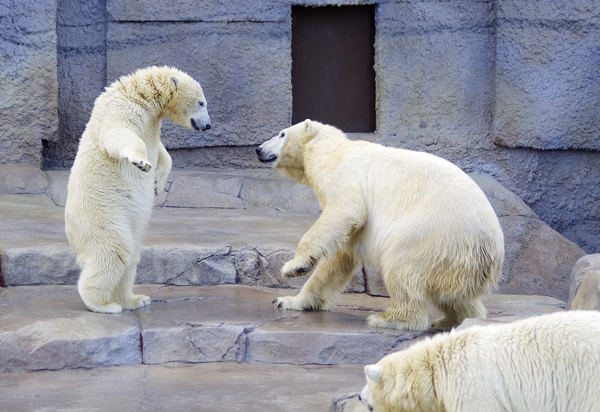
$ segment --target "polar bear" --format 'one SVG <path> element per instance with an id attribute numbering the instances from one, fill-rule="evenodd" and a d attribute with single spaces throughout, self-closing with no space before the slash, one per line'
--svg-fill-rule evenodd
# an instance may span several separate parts
<path id="1" fill-rule="evenodd" d="M 132 290 L 144 235 L 151 213 L 154 197 L 163 191 L 172 163 L 171 159 L 160 139 L 161 121 L 165 117 L 192 130 L 209 130 L 211 126 L 206 100 L 200 85 L 187 74 L 174 68 L 155 66 L 139 70 L 112 83 L 96 100 L 88 123 L 81 138 L 69 179 L 65 215 L 66 234 L 82 270 L 78 282 L 78 292 L 90 311 L 105 313 L 119 313 L 124 309 L 135 309 L 150 303 L 150 297 L 143 295 L 134 295 Z"/>
<path id="2" fill-rule="evenodd" d="M 530 318 L 512 323 L 470 327 L 463 330 L 440 334 L 417 343 L 405 350 L 385 356 L 377 364 L 365 366 L 367 384 L 360 394 L 360 398 L 370 411 L 381 412 L 483 412 L 600 412 L 600 400 L 597 393 L 600 386 L 600 313 L 593 311 L 568 311 Z"/>
<path id="3" fill-rule="evenodd" d="M 467 317 L 484 318 L 487 312 L 481 302 L 481 296 L 497 286 L 504 257 L 503 233 L 496 215 L 487 198 L 477 184 L 455 165 L 431 154 L 387 147 L 364 141 L 350 141 L 338 128 L 307 120 L 283 130 L 257 148 L 259 161 L 271 164 L 284 175 L 313 188 L 322 207 L 322 213 L 316 222 L 301 239 L 294 257 L 282 267 L 282 277 L 296 277 L 314 271 L 297 296 L 278 297 L 274 302 L 279 308 L 298 310 L 325 310 L 331 305 L 334 297 L 346 287 L 357 264 L 362 263 L 374 268 L 381 274 L 392 301 L 392 307 L 385 312 L 372 315 L 367 319 L 370 326 L 420 331 L 428 328 L 430 303 L 436 304 L 445 314 L 444 318 L 433 323 L 433 328 L 447 330 L 459 324 Z"/>

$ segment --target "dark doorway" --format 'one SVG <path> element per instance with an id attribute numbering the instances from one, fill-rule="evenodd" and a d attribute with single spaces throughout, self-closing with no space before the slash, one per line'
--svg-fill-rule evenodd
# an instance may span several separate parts
<path id="1" fill-rule="evenodd" d="M 292 80 L 293 104 L 292 123 L 294 124 L 308 118 L 336 126 L 346 132 L 374 132 L 376 127 L 375 110 L 375 73 L 374 69 L 375 6 L 334 6 L 314 7 L 292 6 Z"/>

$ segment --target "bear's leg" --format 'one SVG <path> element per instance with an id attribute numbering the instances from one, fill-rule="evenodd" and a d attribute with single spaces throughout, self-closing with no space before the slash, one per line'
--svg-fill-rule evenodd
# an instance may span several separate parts
<path id="1" fill-rule="evenodd" d="M 109 313 L 114 314 L 122 312 L 122 306 L 113 300 L 112 292 L 122 277 L 124 268 L 122 262 L 116 262 L 112 259 L 87 259 L 82 265 L 82 270 L 78 282 L 78 291 L 82 300 L 91 311 L 101 313 Z"/>
<path id="2" fill-rule="evenodd" d="M 279 297 L 272 302 L 279 308 L 302 311 L 307 310 L 326 310 L 332 304 L 334 299 L 348 284 L 355 268 L 356 264 L 351 254 L 340 250 L 332 259 L 321 258 L 313 273 L 296 296 Z"/>
<path id="3" fill-rule="evenodd" d="M 392 272 L 383 278 L 392 301 L 392 307 L 384 312 L 371 315 L 366 319 L 370 326 L 384 328 L 419 331 L 427 330 L 429 326 L 429 302 L 427 301 L 425 292 L 419 282 L 414 282 L 409 294 L 398 280 L 405 278 L 404 275 Z"/>
<path id="4" fill-rule="evenodd" d="M 114 300 L 121 304 L 122 308 L 128 310 L 133 310 L 150 304 L 151 300 L 149 296 L 143 295 L 135 295 L 132 290 L 136 276 L 137 266 L 139 259 L 139 254 L 137 259 L 127 268 L 121 280 L 117 285 L 113 293 Z"/>
<path id="5" fill-rule="evenodd" d="M 445 317 L 441 319 L 437 320 L 432 323 L 432 328 L 439 330 L 450 330 L 454 327 L 460 325 L 465 318 L 478 318 L 485 319 L 486 317 L 487 311 L 481 301 L 480 297 L 473 299 L 465 298 L 462 300 L 456 300 L 449 302 L 438 302 L 437 304 L 441 310 L 445 313 Z"/>

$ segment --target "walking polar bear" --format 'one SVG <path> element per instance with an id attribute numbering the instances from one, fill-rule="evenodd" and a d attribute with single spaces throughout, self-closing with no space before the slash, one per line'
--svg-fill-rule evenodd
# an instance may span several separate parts
<path id="1" fill-rule="evenodd" d="M 436 304 L 445 314 L 444 318 L 433 323 L 433 328 L 447 330 L 459 324 L 467 317 L 484 318 L 487 312 L 481 302 L 481 296 L 496 287 L 504 257 L 503 234 L 496 215 L 483 192 L 465 173 L 449 162 L 430 154 L 386 147 L 363 141 L 350 141 L 338 128 L 307 120 L 284 130 L 257 148 L 260 162 L 271 164 L 286 176 L 313 188 L 322 207 L 322 214 L 300 241 L 294 258 L 282 267 L 282 277 L 301 276 L 315 269 L 297 296 L 278 297 L 274 302 L 280 308 L 299 310 L 324 310 L 330 306 L 334 297 L 346 287 L 357 264 L 368 264 L 381 273 L 392 301 L 392 307 L 383 313 L 371 315 L 368 319 L 370 326 L 420 331 L 428 328 L 430 303 Z"/>
<path id="2" fill-rule="evenodd" d="M 367 384 L 359 396 L 370 411 L 383 412 L 600 412 L 600 400 L 598 393 L 600 382 L 600 313 L 593 311 L 572 311 L 540 316 L 513 323 L 471 327 L 464 330 L 441 334 L 417 343 L 405 350 L 386 356 L 376 364 L 365 366 Z"/>
<path id="3" fill-rule="evenodd" d="M 160 139 L 161 121 L 165 117 L 192 130 L 206 130 L 211 128 L 206 101 L 201 86 L 187 74 L 174 68 L 156 66 L 140 70 L 113 83 L 97 98 L 89 121 L 81 138 L 77 154 L 70 174 L 65 212 L 66 234 L 82 270 L 78 282 L 78 291 L 86 306 L 94 312 L 119 313 L 124 309 L 135 309 L 150 303 L 150 297 L 143 295 L 134 295 L 132 290 L 144 234 L 151 215 L 154 195 L 162 192 L 172 165 L 171 159 Z"/>

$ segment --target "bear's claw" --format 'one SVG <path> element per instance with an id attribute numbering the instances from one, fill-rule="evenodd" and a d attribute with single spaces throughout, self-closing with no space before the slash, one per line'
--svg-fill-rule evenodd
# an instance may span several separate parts
<path id="1" fill-rule="evenodd" d="M 139 169 L 144 172 L 148 172 L 152 167 L 150 164 L 142 160 L 138 161 L 132 161 L 131 163 L 137 167 Z"/>

